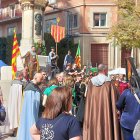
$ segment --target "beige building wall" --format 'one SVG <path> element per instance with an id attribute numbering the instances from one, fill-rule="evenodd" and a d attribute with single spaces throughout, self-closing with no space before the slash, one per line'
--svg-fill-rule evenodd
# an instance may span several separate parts
<path id="1" fill-rule="evenodd" d="M 74 13 L 78 13 L 78 27 L 72 29 L 72 35 L 77 37 L 74 37 L 75 44 L 76 42 L 77 44 L 80 39 L 81 54 L 82 58 L 82 64 L 86 64 L 88 62 L 86 61 L 91 61 L 91 44 L 108 44 L 108 63 L 109 69 L 118 68 L 116 67 L 121 67 L 121 49 L 115 44 L 114 39 L 110 40 L 107 37 L 111 27 L 117 22 L 117 7 L 113 0 L 78 0 L 80 1 L 70 0 L 67 1 L 63 0 L 59 0 L 57 4 L 55 6 L 58 8 L 64 9 L 69 11 L 74 14 Z M 61 12 L 61 13 L 57 10 L 53 10 L 50 8 L 46 8 L 46 14 L 45 19 L 50 19 L 59 16 L 61 17 L 60 25 L 67 27 L 67 16 L 66 12 Z M 107 26 L 105 27 L 94 27 L 93 24 L 93 13 L 107 13 Z"/>

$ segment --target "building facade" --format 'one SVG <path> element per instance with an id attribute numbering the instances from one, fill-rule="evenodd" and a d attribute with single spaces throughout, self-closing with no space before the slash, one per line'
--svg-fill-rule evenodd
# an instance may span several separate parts
<path id="1" fill-rule="evenodd" d="M 0 37 L 4 37 L 9 36 L 13 34 L 13 30 L 16 29 L 17 33 L 21 33 L 22 26 L 21 22 L 22 24 L 22 13 L 20 5 L 18 1 L 19 0 L 1 0 L 0 3 Z"/>
<path id="2" fill-rule="evenodd" d="M 108 34 L 113 24 L 114 25 L 117 21 L 117 7 L 114 1 L 112 0 L 77 0 L 79 1 L 71 0 L 58 0 L 56 4 L 55 3 L 54 8 L 47 7 L 46 10 L 44 18 L 44 32 L 50 32 L 50 28 L 51 24 L 56 24 L 56 21 L 57 17 L 60 17 L 60 21 L 59 25 L 61 26 L 65 26 L 67 29 L 67 34 L 73 36 L 74 38 L 75 43 L 76 45 L 80 39 L 81 52 L 82 58 L 82 64 L 86 64 L 91 61 L 92 65 L 92 66 L 96 66 L 101 63 L 107 64 L 110 70 L 111 69 L 119 67 L 124 67 L 125 65 L 125 57 L 127 57 L 131 55 L 131 51 L 119 48 L 115 43 L 115 37 L 111 40 L 108 39 Z"/>
<path id="3" fill-rule="evenodd" d="M 125 57 L 131 56 L 131 51 L 119 48 L 116 44 L 115 37 L 111 40 L 108 39 L 108 34 L 112 26 L 116 23 L 118 19 L 117 14 L 117 7 L 113 0 L 76 0 L 78 1 L 72 0 L 57 0 L 56 4 L 49 6 L 47 6 L 43 16 L 43 32 L 50 32 L 51 25 L 57 23 L 57 17 L 61 17 L 60 18 L 59 26 L 65 26 L 67 30 L 66 31 L 67 36 L 72 36 L 76 45 L 80 41 L 82 64 L 92 63 L 92 66 L 97 66 L 100 62 L 108 65 L 109 69 L 120 67 L 125 67 Z M 22 21 L 22 14 L 21 6 L 17 0 L 0 0 L 0 37 L 5 37 L 12 34 L 15 27 L 17 32 L 17 33 L 26 33 L 25 35 L 23 34 L 21 44 L 26 44 L 22 42 L 26 39 L 26 37 L 30 34 L 26 31 L 22 31 L 22 26 L 26 25 L 22 23 L 29 23 L 25 20 Z M 139 60 L 138 55 L 139 57 L 138 51 L 133 50 L 133 56 L 136 57 L 137 55 L 137 66 L 139 66 Z M 27 20 L 31 22 L 31 19 Z"/>

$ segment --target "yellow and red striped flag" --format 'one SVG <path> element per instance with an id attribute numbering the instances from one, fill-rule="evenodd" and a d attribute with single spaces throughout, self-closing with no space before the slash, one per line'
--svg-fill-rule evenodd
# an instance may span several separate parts
<path id="1" fill-rule="evenodd" d="M 81 69 L 81 56 L 80 45 L 80 41 L 79 41 L 77 50 L 75 58 L 75 63 L 79 69 L 80 67 Z"/>
<path id="2" fill-rule="evenodd" d="M 56 43 L 61 42 L 59 41 L 65 37 L 65 27 L 60 26 L 56 25 L 51 25 L 51 34 L 55 40 L 55 42 L 58 42 Z"/>
<path id="3" fill-rule="evenodd" d="M 17 62 L 16 62 L 18 55 L 19 57 L 20 51 L 17 39 L 16 35 L 16 31 L 14 31 L 14 38 L 13 42 L 12 55 L 12 79 L 15 79 L 15 77 L 17 70 Z"/>

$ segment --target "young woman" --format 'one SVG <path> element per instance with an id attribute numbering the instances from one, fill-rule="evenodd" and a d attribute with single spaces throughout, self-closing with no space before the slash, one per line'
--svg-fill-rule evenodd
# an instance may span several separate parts
<path id="1" fill-rule="evenodd" d="M 42 117 L 32 126 L 31 130 L 31 134 L 34 140 L 47 140 L 45 139 L 54 140 L 81 140 L 81 130 L 80 125 L 76 119 L 76 118 L 72 116 L 68 113 L 71 109 L 72 105 L 72 95 L 71 88 L 67 87 L 58 87 L 53 90 L 51 95 L 47 97 L 46 107 Z"/>

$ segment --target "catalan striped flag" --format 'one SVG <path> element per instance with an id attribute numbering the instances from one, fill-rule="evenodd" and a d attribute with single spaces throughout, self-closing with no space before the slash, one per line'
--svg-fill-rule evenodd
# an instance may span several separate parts
<path id="1" fill-rule="evenodd" d="M 60 26 L 56 25 L 51 25 L 51 34 L 55 40 L 55 42 L 58 42 L 56 43 L 61 42 L 59 41 L 65 37 L 65 27 Z"/>
<path id="2" fill-rule="evenodd" d="M 18 55 L 19 57 L 20 51 L 17 39 L 16 35 L 16 31 L 14 31 L 14 38 L 13 42 L 12 55 L 12 79 L 15 79 L 15 77 L 17 70 L 17 62 L 16 62 Z"/>
<path id="3" fill-rule="evenodd" d="M 80 45 L 80 41 L 79 41 L 77 50 L 75 58 L 75 63 L 79 69 L 80 67 L 81 69 L 81 56 Z"/>

